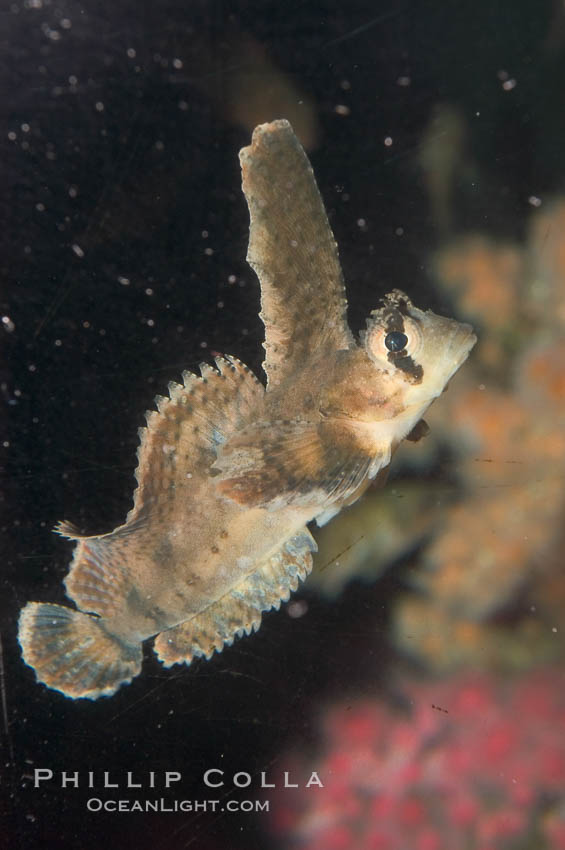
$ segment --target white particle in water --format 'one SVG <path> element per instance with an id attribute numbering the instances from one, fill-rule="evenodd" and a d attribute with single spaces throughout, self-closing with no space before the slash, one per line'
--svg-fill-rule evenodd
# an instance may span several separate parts
<path id="1" fill-rule="evenodd" d="M 538 197 L 533 195 L 528 198 L 528 203 L 536 208 L 542 205 L 542 200 Z"/>
<path id="2" fill-rule="evenodd" d="M 126 277 L 122 276 L 118 276 L 118 281 L 121 285 L 126 286 L 130 285 L 130 279 Z"/>
<path id="3" fill-rule="evenodd" d="M 104 103 L 100 101 L 98 101 L 95 103 L 95 107 L 96 111 L 101 112 L 103 112 L 105 108 Z"/>
<path id="4" fill-rule="evenodd" d="M 304 600 L 297 600 L 289 603 L 286 608 L 286 611 L 289 617 L 296 619 L 302 617 L 307 613 L 308 609 L 308 603 Z"/>
<path id="5" fill-rule="evenodd" d="M 71 246 L 73 251 L 76 255 L 77 257 L 82 258 L 84 257 L 84 252 L 82 248 L 77 244 L 76 243 Z"/>

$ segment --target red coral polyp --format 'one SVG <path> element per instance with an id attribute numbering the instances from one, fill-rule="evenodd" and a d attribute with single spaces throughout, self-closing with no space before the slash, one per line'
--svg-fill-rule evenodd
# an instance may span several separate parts
<path id="1" fill-rule="evenodd" d="M 303 761 L 298 770 L 307 775 L 316 770 L 325 786 L 312 795 L 309 790 L 291 800 L 282 789 L 275 801 L 272 826 L 285 846 L 307 850 L 341 850 L 494 850 L 565 849 L 565 693 L 563 671 L 547 670 L 504 681 L 493 676 L 462 676 L 449 681 L 405 685 L 411 708 L 408 716 L 375 699 L 331 707 L 323 722 L 324 738 L 318 755 Z"/>

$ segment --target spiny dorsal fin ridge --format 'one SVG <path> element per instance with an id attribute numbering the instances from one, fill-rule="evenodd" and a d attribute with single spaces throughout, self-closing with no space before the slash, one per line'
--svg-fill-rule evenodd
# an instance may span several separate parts
<path id="1" fill-rule="evenodd" d="M 73 540 L 77 540 L 82 539 L 88 536 L 83 534 L 75 524 L 70 521 L 63 520 L 60 521 L 54 526 L 53 531 L 63 537 Z"/>
<path id="2" fill-rule="evenodd" d="M 253 572 L 243 579 L 221 598 L 191 619 L 158 635 L 153 648 L 166 667 L 178 663 L 191 663 L 194 657 L 210 658 L 215 651 L 221 652 L 225 645 L 231 645 L 236 637 L 256 631 L 259 627 L 263 612 L 280 606 L 307 576 L 312 568 L 312 552 L 316 550 L 316 544 L 308 529 L 304 529 L 288 540 L 279 551 Z"/>
<path id="3" fill-rule="evenodd" d="M 183 383 L 169 382 L 169 397 L 156 396 L 157 411 L 148 411 L 146 415 L 147 426 L 139 430 L 138 466 L 135 475 L 138 486 L 134 495 L 134 505 L 126 520 L 127 524 L 139 518 L 141 511 L 150 504 L 152 510 L 160 508 L 166 512 L 166 496 L 173 498 L 175 490 L 180 487 L 187 488 L 190 479 L 208 471 L 216 456 L 216 448 L 226 441 L 231 434 L 245 426 L 256 414 L 264 393 L 264 387 L 247 367 L 237 357 L 215 357 L 216 367 L 204 363 L 200 365 L 201 377 L 188 371 L 182 372 Z"/>

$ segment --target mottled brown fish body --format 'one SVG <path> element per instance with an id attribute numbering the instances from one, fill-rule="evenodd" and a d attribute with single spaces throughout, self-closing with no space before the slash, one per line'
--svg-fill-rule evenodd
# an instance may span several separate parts
<path id="1" fill-rule="evenodd" d="M 383 477 L 397 444 L 417 429 L 422 415 L 464 361 L 476 340 L 469 326 L 418 309 L 397 289 L 372 313 L 358 345 L 347 324 L 345 291 L 335 241 L 307 158 L 286 120 L 257 127 L 251 145 L 240 152 L 244 189 L 250 212 L 249 260 L 261 283 L 261 317 L 264 323 L 266 388 L 235 357 L 216 358 L 216 368 L 202 363 L 200 376 L 184 372 L 182 384 L 169 383 L 169 397 L 158 397 L 141 435 L 133 507 L 123 525 L 106 535 L 84 537 L 66 522 L 58 531 L 77 542 L 65 587 L 77 609 L 46 603 L 29 602 L 20 614 L 19 637 L 24 659 L 40 681 L 72 698 L 109 696 L 141 671 L 142 641 L 155 635 L 154 651 L 165 666 L 207 657 L 259 627 L 262 613 L 280 605 L 310 572 L 315 543 L 305 524 L 314 518 L 319 526 L 357 499 L 376 476 Z"/>
<path id="2" fill-rule="evenodd" d="M 196 530 L 192 524 L 185 522 L 171 529 L 161 540 L 139 541 L 129 550 L 123 551 L 123 563 L 137 565 L 135 571 L 127 576 L 128 591 L 119 599 L 119 604 L 110 616 L 105 616 L 105 627 L 108 632 L 130 643 L 138 643 L 162 631 L 177 625 L 211 606 L 234 586 L 239 584 L 280 549 L 280 541 L 299 532 L 311 518 L 311 510 L 295 509 L 273 512 L 263 508 L 247 509 L 219 497 L 211 477 L 209 499 L 202 493 L 202 505 L 214 510 L 214 524 L 201 522 Z M 111 536 L 107 538 L 111 550 Z"/>

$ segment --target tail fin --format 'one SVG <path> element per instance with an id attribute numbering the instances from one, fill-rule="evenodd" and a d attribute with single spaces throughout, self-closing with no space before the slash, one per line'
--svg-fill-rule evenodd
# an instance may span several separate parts
<path id="1" fill-rule="evenodd" d="M 19 640 L 25 662 L 34 669 L 38 680 L 72 698 L 96 699 L 102 696 L 110 696 L 123 684 L 128 682 L 140 672 L 142 657 L 141 645 L 130 645 L 107 633 L 98 617 L 58 605 L 30 602 L 21 611 L 19 622 Z"/>

